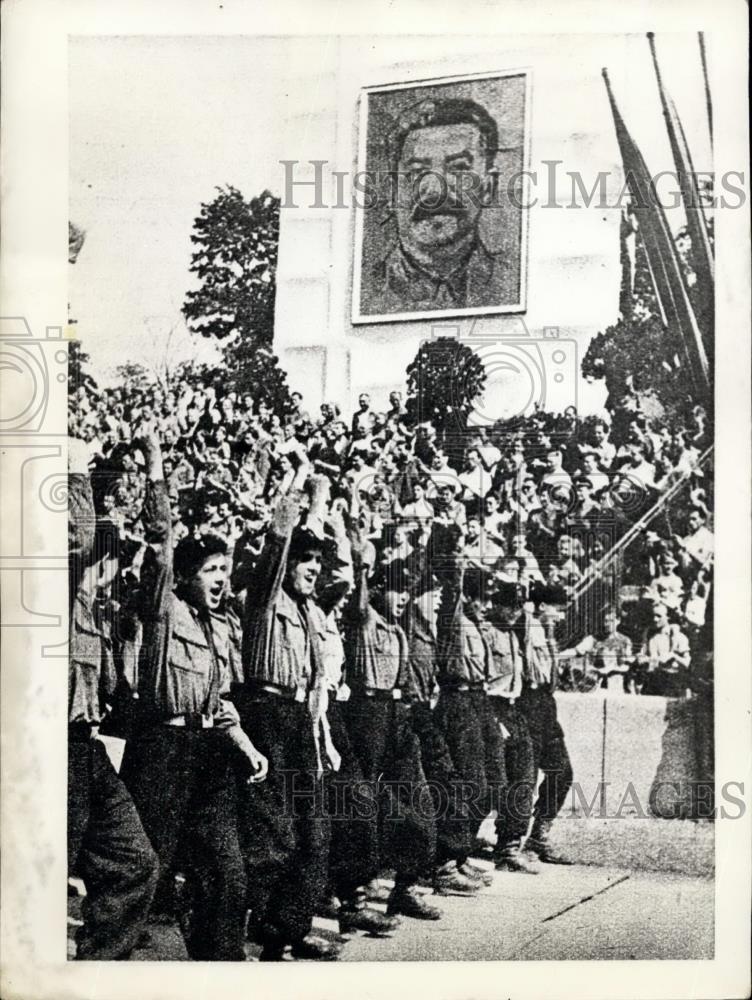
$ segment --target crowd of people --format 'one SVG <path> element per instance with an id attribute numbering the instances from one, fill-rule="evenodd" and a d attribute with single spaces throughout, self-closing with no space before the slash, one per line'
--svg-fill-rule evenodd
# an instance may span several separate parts
<path id="1" fill-rule="evenodd" d="M 567 863 L 549 836 L 572 783 L 572 772 L 553 697 L 557 686 L 686 697 L 712 682 L 712 434 L 701 406 L 682 427 L 671 427 L 635 409 L 613 435 L 608 419 L 539 413 L 451 437 L 429 424 L 412 421 L 399 391 L 377 412 L 366 393 L 346 420 L 334 402 L 307 413 L 299 393 L 281 413 L 205 373 L 171 390 L 144 384 L 74 392 L 70 409 L 71 635 L 69 729 L 69 859 L 88 891 L 77 949 L 81 958 L 125 958 L 138 951 L 150 919 L 179 917 L 190 959 L 243 960 L 247 939 L 259 943 L 263 960 L 336 958 L 341 946 L 311 933 L 315 914 L 337 917 L 341 933 L 394 934 L 403 918 L 437 920 L 442 914 L 426 892 L 474 896 L 490 881 L 475 860 L 479 827 L 494 816 L 496 868 L 533 875 L 545 864 Z M 120 774 L 114 772 L 96 732 L 126 739 Z M 183 874 L 191 892 L 176 899 L 176 873 Z M 378 878 L 387 871 L 394 881 L 388 896 Z"/>

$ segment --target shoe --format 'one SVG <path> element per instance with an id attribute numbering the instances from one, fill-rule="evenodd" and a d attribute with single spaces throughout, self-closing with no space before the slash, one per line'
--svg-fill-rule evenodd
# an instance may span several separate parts
<path id="1" fill-rule="evenodd" d="M 571 866 L 575 863 L 572 860 L 561 854 L 546 841 L 534 840 L 531 836 L 527 842 L 524 850 L 546 864 Z"/>
<path id="2" fill-rule="evenodd" d="M 396 890 L 391 893 L 387 907 L 387 916 L 393 916 L 399 914 L 417 919 L 430 920 L 439 920 L 443 914 L 441 910 L 427 902 L 411 887 L 406 889 Z"/>
<path id="3" fill-rule="evenodd" d="M 263 947 L 259 958 L 259 962 L 284 961 L 284 946 L 272 945 L 268 945 Z"/>
<path id="4" fill-rule="evenodd" d="M 370 902 L 387 903 L 390 898 L 390 891 L 386 886 L 382 885 L 378 879 L 373 879 L 364 886 L 364 898 Z"/>
<path id="5" fill-rule="evenodd" d="M 480 869 L 466 861 L 458 867 L 458 872 L 467 878 L 478 883 L 482 887 L 490 887 L 493 882 L 493 874 L 484 869 Z"/>
<path id="6" fill-rule="evenodd" d="M 433 881 L 434 892 L 438 895 L 474 896 L 482 887 L 481 883 L 462 874 L 458 869 L 444 873 L 437 873 Z"/>
<path id="7" fill-rule="evenodd" d="M 341 947 L 318 935 L 309 933 L 306 937 L 292 945 L 291 953 L 294 959 L 303 960 L 336 961 L 340 958 Z"/>
<path id="8" fill-rule="evenodd" d="M 539 874 L 539 870 L 535 864 L 537 857 L 531 853 L 530 858 L 526 858 L 520 848 L 503 851 L 495 860 L 495 870 L 535 875 Z"/>
<path id="9" fill-rule="evenodd" d="M 368 906 L 349 910 L 341 909 L 338 916 L 341 933 L 347 933 L 357 931 L 361 931 L 374 937 L 383 937 L 391 935 L 402 923 L 397 916 L 388 916 Z"/>
<path id="10" fill-rule="evenodd" d="M 317 915 L 325 919 L 338 920 L 341 906 L 339 899 L 333 895 L 329 895 L 316 908 Z"/>
<path id="11" fill-rule="evenodd" d="M 550 841 L 550 832 L 553 825 L 553 820 L 537 817 L 533 824 L 532 829 L 525 846 L 526 852 L 533 854 L 541 861 L 547 864 L 572 865 L 572 861 L 559 853 L 552 845 Z"/>

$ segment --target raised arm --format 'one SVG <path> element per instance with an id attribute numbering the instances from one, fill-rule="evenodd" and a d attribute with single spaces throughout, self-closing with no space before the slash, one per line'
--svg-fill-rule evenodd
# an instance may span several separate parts
<path id="1" fill-rule="evenodd" d="M 143 426 L 134 441 L 145 456 L 147 481 L 142 516 L 146 540 L 148 545 L 144 558 L 141 574 L 142 583 L 140 612 L 144 620 L 152 620 L 166 614 L 173 587 L 173 563 L 171 515 L 162 465 L 161 449 L 156 432 L 152 426 Z"/>
<path id="2" fill-rule="evenodd" d="M 351 528 L 350 537 L 354 584 L 354 593 L 348 609 L 348 617 L 355 623 L 361 623 L 367 620 L 370 609 L 370 599 L 368 579 L 375 563 L 376 552 L 374 546 L 367 538 L 364 530 L 358 526 Z"/>
<path id="3" fill-rule="evenodd" d="M 298 464 L 289 493 L 278 501 L 268 528 L 263 547 L 256 564 L 249 577 L 245 603 L 245 623 L 250 624 L 258 612 L 269 607 L 275 600 L 281 589 L 287 566 L 287 559 L 292 533 L 300 517 L 302 491 L 310 467 L 302 457 L 298 456 Z"/>

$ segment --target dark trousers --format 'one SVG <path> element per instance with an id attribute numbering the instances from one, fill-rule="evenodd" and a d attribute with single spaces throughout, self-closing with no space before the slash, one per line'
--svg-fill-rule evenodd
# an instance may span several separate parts
<path id="1" fill-rule="evenodd" d="M 433 800 L 423 772 L 419 741 L 411 726 L 410 707 L 400 701 L 372 698 L 354 691 L 346 705 L 347 725 L 352 746 L 359 760 L 364 778 L 371 789 L 370 797 L 360 797 L 363 811 L 370 811 L 378 833 L 380 869 L 395 868 L 397 875 L 396 884 L 405 888 L 433 867 L 436 847 L 436 830 Z"/>
<path id="2" fill-rule="evenodd" d="M 504 742 L 491 699 L 483 689 L 469 692 L 479 719 L 484 749 L 484 760 L 486 787 L 486 795 L 482 801 L 483 819 L 493 810 L 503 809 L 508 785 L 506 771 Z"/>
<path id="3" fill-rule="evenodd" d="M 461 798 L 461 808 L 468 814 L 470 844 L 476 833 L 479 825 L 485 817 L 488 794 L 488 784 L 486 778 L 486 748 L 484 740 L 482 720 L 478 712 L 474 692 L 446 688 L 441 691 L 435 711 L 436 723 L 446 742 L 454 767 L 459 778 L 458 794 Z"/>
<path id="4" fill-rule="evenodd" d="M 369 813 L 368 790 L 365 783 L 360 762 L 352 746 L 346 724 L 346 702 L 330 701 L 328 715 L 332 741 L 341 758 L 341 765 L 338 772 L 329 772 L 324 779 L 326 806 L 331 825 L 331 838 L 329 858 L 329 878 L 331 891 L 345 903 L 354 900 L 356 889 L 377 876 L 379 869 L 379 849 L 377 825 Z M 366 801 L 360 799 L 365 795 Z"/>
<path id="5" fill-rule="evenodd" d="M 259 942 L 270 947 L 298 942 L 309 933 L 316 907 L 326 890 L 329 854 L 330 827 L 323 800 L 323 784 L 316 774 L 317 765 L 311 717 L 306 704 L 283 698 L 267 692 L 237 694 L 236 702 L 244 729 L 260 752 L 270 761 L 266 780 L 253 786 L 244 786 L 240 797 L 239 826 L 241 843 L 248 879 L 248 898 L 255 935 Z"/>
<path id="6" fill-rule="evenodd" d="M 490 700 L 496 719 L 510 734 L 504 740 L 505 769 L 508 783 L 506 794 L 496 820 L 497 849 L 503 849 L 506 845 L 523 840 L 527 834 L 533 809 L 533 803 L 537 778 L 533 745 L 526 719 L 518 705 L 505 698 L 491 696 Z"/>
<path id="7" fill-rule="evenodd" d="M 420 741 L 422 765 L 433 798 L 436 815 L 436 828 L 437 840 L 436 859 L 438 865 L 449 861 L 466 858 L 472 846 L 477 822 L 471 817 L 468 799 L 461 777 L 454 765 L 450 750 L 444 735 L 428 703 L 413 703 L 412 708 L 413 728 Z"/>
<path id="8" fill-rule="evenodd" d="M 164 725 L 157 725 L 127 743 L 121 772 L 160 860 L 160 901 L 169 898 L 177 865 L 190 878 L 193 895 L 193 912 L 190 931 L 185 935 L 188 954 L 193 960 L 244 961 L 246 902 L 245 875 L 238 840 L 234 767 L 230 761 L 230 744 L 220 731 L 209 729 L 196 731 Z"/>
<path id="9" fill-rule="evenodd" d="M 437 722 L 446 741 L 455 768 L 459 776 L 463 795 L 470 820 L 470 844 L 474 841 L 479 826 L 491 811 L 498 808 L 506 793 L 506 777 L 503 740 L 488 695 L 481 689 L 462 691 L 448 687 L 441 691 L 436 710 Z"/>
<path id="10" fill-rule="evenodd" d="M 68 817 L 67 842 L 69 871 L 76 871 L 84 881 L 87 894 L 82 906 L 83 924 L 77 935 L 77 959 L 110 960 L 127 958 L 137 942 L 147 918 L 157 884 L 158 862 L 128 791 L 116 773 L 100 740 L 69 735 L 68 754 Z"/>
<path id="11" fill-rule="evenodd" d="M 518 702 L 519 708 L 526 720 L 533 746 L 533 756 L 536 773 L 541 770 L 544 775 L 534 807 L 535 820 L 546 821 L 555 819 L 564 802 L 573 780 L 573 773 L 562 730 L 557 718 L 557 710 L 555 698 L 549 687 L 543 685 L 535 689 L 525 686 Z"/>

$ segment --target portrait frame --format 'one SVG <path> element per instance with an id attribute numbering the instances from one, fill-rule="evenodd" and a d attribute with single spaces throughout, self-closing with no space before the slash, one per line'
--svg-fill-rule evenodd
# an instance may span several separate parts
<path id="1" fill-rule="evenodd" d="M 359 197 L 355 198 L 355 213 L 351 323 L 357 325 L 490 315 L 525 313 L 527 308 L 530 190 L 530 177 L 533 74 L 531 68 L 519 67 L 364 87 L 360 92 L 358 124 L 357 168 Z M 373 205 L 374 181 L 386 160 L 383 156 L 374 171 L 374 147 L 381 140 L 375 133 L 390 109 L 397 110 L 434 97 L 439 93 L 446 97 L 469 97 L 474 100 L 479 89 L 492 94 L 495 88 L 499 106 L 503 101 L 505 88 L 509 100 L 518 102 L 513 122 L 501 122 L 494 113 L 498 108 L 488 108 L 499 129 L 499 141 L 493 171 L 497 177 L 497 195 L 492 209 L 500 209 L 494 221 L 487 206 L 481 210 L 479 229 L 493 236 L 490 248 L 492 258 L 515 257 L 510 278 L 511 291 L 498 297 L 500 301 L 490 304 L 451 305 L 442 308 L 390 309 L 370 308 L 376 277 L 372 271 L 390 238 L 396 243 L 396 226 L 393 220 L 388 225 L 378 201 Z M 505 195 L 511 178 L 515 180 L 518 208 Z M 509 219 L 515 220 L 507 237 L 501 233 Z M 518 140 L 510 143 L 510 135 Z"/>

